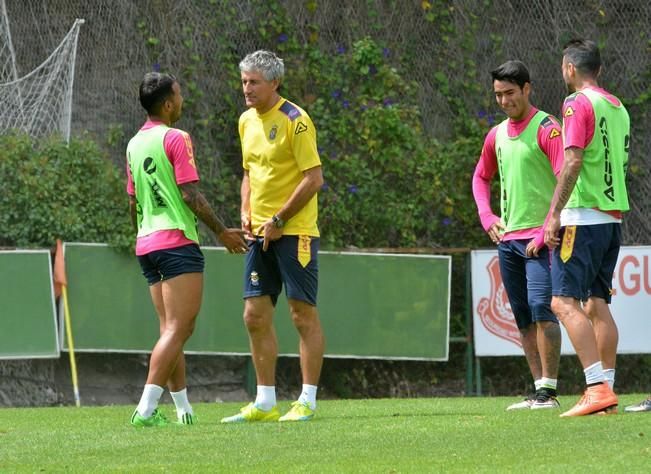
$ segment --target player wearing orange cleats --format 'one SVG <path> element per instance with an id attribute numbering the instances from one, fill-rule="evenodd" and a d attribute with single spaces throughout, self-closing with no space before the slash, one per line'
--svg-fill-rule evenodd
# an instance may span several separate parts
<path id="1" fill-rule="evenodd" d="M 583 40 L 572 40 L 563 50 L 562 73 L 571 95 L 566 98 L 563 107 L 563 133 L 565 157 L 545 227 L 545 242 L 552 250 L 552 310 L 565 327 L 584 370 L 587 388 L 577 405 L 560 416 L 578 416 L 599 413 L 612 413 L 618 404 L 617 397 L 613 391 L 618 335 L 617 327 L 609 309 L 612 291 L 612 280 L 621 242 L 621 214 L 629 209 L 625 180 L 627 167 L 630 126 L 629 116 L 621 101 L 598 86 L 597 79 L 601 71 L 600 52 L 595 42 Z"/>
<path id="2" fill-rule="evenodd" d="M 583 396 L 577 404 L 571 409 L 561 414 L 560 417 L 579 416 L 594 414 L 612 414 L 617 412 L 617 408 L 618 400 L 616 395 L 607 383 L 598 383 L 595 385 L 588 386 Z"/>

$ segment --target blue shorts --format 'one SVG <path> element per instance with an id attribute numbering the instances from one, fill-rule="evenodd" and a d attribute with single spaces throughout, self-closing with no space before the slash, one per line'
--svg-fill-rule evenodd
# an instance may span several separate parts
<path id="1" fill-rule="evenodd" d="M 269 295 L 275 305 L 284 283 L 287 297 L 306 302 L 316 307 L 318 284 L 318 260 L 319 238 L 293 235 L 286 235 L 275 241 L 271 241 L 266 252 L 262 251 L 263 239 L 259 238 L 249 242 L 249 250 L 246 255 L 244 278 L 244 298 Z"/>
<path id="2" fill-rule="evenodd" d="M 611 298 L 613 273 L 617 262 L 621 241 L 621 224 L 617 223 L 574 226 L 562 227 L 560 231 L 561 244 L 554 249 L 552 259 L 552 295 L 571 297 L 585 302 L 591 296 L 600 297 L 610 304 Z"/>
<path id="3" fill-rule="evenodd" d="M 137 257 L 142 269 L 142 273 L 145 277 L 150 285 L 166 280 L 185 273 L 203 273 L 204 269 L 204 257 L 198 245 L 196 244 L 190 244 L 179 247 L 154 251 Z"/>
<path id="4" fill-rule="evenodd" d="M 510 305 L 519 329 L 523 329 L 538 321 L 550 321 L 558 323 L 557 319 L 551 310 L 551 299 L 552 291 L 550 271 L 550 260 L 548 248 L 544 246 L 539 252 L 539 257 L 526 257 L 526 249 L 529 239 L 503 241 L 498 246 L 499 263 L 502 280 L 507 293 Z"/>

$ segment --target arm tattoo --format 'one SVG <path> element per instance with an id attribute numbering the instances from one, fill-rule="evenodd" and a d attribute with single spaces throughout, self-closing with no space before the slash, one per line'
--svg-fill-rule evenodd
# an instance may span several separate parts
<path id="1" fill-rule="evenodd" d="M 575 186 L 581 171 L 583 154 L 583 150 L 571 149 L 566 151 L 565 158 L 558 180 L 558 183 L 556 187 L 551 206 L 554 211 L 560 213 L 568 202 Z"/>
<path id="2" fill-rule="evenodd" d="M 578 176 L 577 172 L 575 176 L 571 171 L 566 174 L 561 176 L 561 180 L 559 180 L 557 195 L 557 199 L 554 211 L 561 212 L 567 203 L 575 186 Z"/>
<path id="3" fill-rule="evenodd" d="M 184 200 L 188 206 L 200 220 L 206 224 L 217 236 L 224 231 L 226 227 L 214 212 L 202 193 L 200 192 L 196 183 L 188 183 L 180 186 Z"/>

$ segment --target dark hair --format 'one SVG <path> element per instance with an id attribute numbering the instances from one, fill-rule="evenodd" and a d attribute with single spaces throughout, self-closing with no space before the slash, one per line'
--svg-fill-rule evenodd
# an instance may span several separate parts
<path id="1" fill-rule="evenodd" d="M 154 72 L 145 73 L 145 75 L 139 89 L 139 96 L 140 102 L 144 109 L 150 114 L 158 112 L 160 107 L 168 97 L 173 94 L 172 86 L 177 81 L 175 77 L 169 74 Z"/>
<path id="2" fill-rule="evenodd" d="M 529 72 L 524 63 L 518 60 L 509 60 L 490 72 L 491 76 L 493 80 L 506 81 L 516 84 L 522 89 L 526 83 L 531 83 Z"/>
<path id="3" fill-rule="evenodd" d="M 573 39 L 564 45 L 563 50 L 563 56 L 567 57 L 567 62 L 572 63 L 581 74 L 588 75 L 596 79 L 601 67 L 601 59 L 599 49 L 597 45 L 594 41 L 581 39 Z"/>

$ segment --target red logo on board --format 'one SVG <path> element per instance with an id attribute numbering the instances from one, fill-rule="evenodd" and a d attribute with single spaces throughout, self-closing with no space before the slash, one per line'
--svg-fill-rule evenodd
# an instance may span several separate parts
<path id="1" fill-rule="evenodd" d="M 493 257 L 486 267 L 490 278 L 491 288 L 491 292 L 489 298 L 481 298 L 477 308 L 481 322 L 488 331 L 497 336 L 512 342 L 521 347 L 520 334 L 516 324 L 502 279 L 500 274 L 498 257 Z"/>

